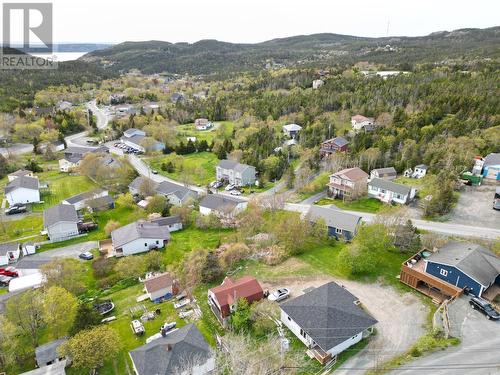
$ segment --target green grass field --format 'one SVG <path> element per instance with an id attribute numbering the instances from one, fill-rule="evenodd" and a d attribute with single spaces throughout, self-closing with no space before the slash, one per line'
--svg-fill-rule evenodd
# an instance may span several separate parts
<path id="1" fill-rule="evenodd" d="M 230 137 L 234 128 L 234 123 L 230 121 L 217 121 L 215 127 L 210 130 L 200 131 L 196 129 L 194 123 L 180 125 L 176 127 L 177 131 L 178 131 L 177 136 L 178 141 L 187 142 L 187 137 L 196 137 L 200 141 L 205 139 L 209 145 L 214 139 L 220 139 L 226 137 Z"/>
<path id="2" fill-rule="evenodd" d="M 215 180 L 215 174 L 216 166 L 219 161 L 215 154 L 208 152 L 201 152 L 185 155 L 170 154 L 168 155 L 144 159 L 151 167 L 163 175 L 178 181 L 185 181 L 203 186 Z M 175 170 L 170 173 L 161 169 L 163 163 L 173 162 Z"/>
<path id="3" fill-rule="evenodd" d="M 372 198 L 364 197 L 354 201 L 344 201 L 337 199 L 325 198 L 320 199 L 317 203 L 319 205 L 334 205 L 341 209 L 348 210 L 364 212 L 373 213 L 377 213 L 387 206 L 383 203 L 376 199 Z"/>
<path id="4" fill-rule="evenodd" d="M 39 214 L 34 214 L 23 218 L 18 220 L 6 221 L 0 221 L 0 242 L 6 242 L 18 239 L 19 238 L 29 237 L 38 235 L 42 229 L 43 225 L 43 217 Z M 31 240 L 38 240 L 35 237 Z"/>

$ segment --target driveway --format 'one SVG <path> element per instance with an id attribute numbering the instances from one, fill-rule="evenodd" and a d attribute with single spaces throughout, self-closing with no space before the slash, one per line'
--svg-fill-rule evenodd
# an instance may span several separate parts
<path id="1" fill-rule="evenodd" d="M 337 279 L 331 277 L 321 276 L 322 277 L 285 279 L 271 283 L 262 283 L 264 288 L 273 289 L 281 286 L 285 286 L 291 289 L 291 297 L 301 295 L 306 288 L 320 286 L 327 282 L 334 281 L 344 286 L 352 293 L 359 298 L 362 304 L 378 321 L 376 327 L 377 333 L 363 350 L 340 367 L 334 374 L 346 374 L 361 373 L 365 371 L 357 372 L 350 369 L 359 368 L 373 367 L 374 363 L 387 360 L 407 350 L 417 338 L 424 334 L 427 314 L 427 309 L 420 301 L 418 297 L 410 293 L 400 294 L 391 287 L 382 285 L 377 283 L 369 284 Z"/>
<path id="2" fill-rule="evenodd" d="M 33 151 L 33 145 L 29 144 L 20 143 L 16 143 L 14 144 L 8 146 L 10 147 L 0 147 L 0 152 L 4 157 L 8 157 L 10 155 L 19 155 L 23 154 L 30 153 Z"/>
<path id="3" fill-rule="evenodd" d="M 451 213 L 449 222 L 460 224 L 468 224 L 473 223 L 476 225 L 483 225 L 492 228 L 500 228 L 500 211 L 493 210 L 492 205 L 496 186 L 492 185 L 484 185 L 476 187 L 470 186 L 465 186 L 455 207 Z"/>
<path id="4" fill-rule="evenodd" d="M 86 242 L 80 243 L 73 245 L 68 246 L 45 251 L 30 256 L 26 259 L 37 260 L 42 260 L 59 257 L 62 258 L 74 258 L 79 259 L 78 256 L 80 253 L 92 250 L 98 248 L 98 241 L 88 241 Z"/>
<path id="5" fill-rule="evenodd" d="M 461 313 L 453 314 L 460 320 L 455 323 L 461 326 L 462 337 L 460 346 L 455 347 L 451 347 L 443 351 L 436 352 L 417 360 L 390 373 L 396 375 L 430 374 L 437 375 L 469 375 L 500 374 L 500 321 L 490 321 L 486 319 L 484 315 L 472 309 L 468 304 L 468 297 L 464 296 L 459 299 L 457 309 L 462 309 Z"/>

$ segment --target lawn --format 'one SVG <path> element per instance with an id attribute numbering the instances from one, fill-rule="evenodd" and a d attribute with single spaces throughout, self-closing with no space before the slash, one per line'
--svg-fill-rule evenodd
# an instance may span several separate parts
<path id="1" fill-rule="evenodd" d="M 20 238 L 28 237 L 35 236 L 39 235 L 42 229 L 43 225 L 43 219 L 40 213 L 39 214 L 31 215 L 18 220 L 4 221 L 0 221 L 0 242 L 6 242 Z M 37 240 L 37 238 L 33 237 L 32 241 L 33 240 Z"/>
<path id="2" fill-rule="evenodd" d="M 210 130 L 201 131 L 196 129 L 194 123 L 180 125 L 176 127 L 177 131 L 178 131 L 177 136 L 178 141 L 187 142 L 187 137 L 196 137 L 198 141 L 206 140 L 209 145 L 214 139 L 221 139 L 225 137 L 231 137 L 234 127 L 234 123 L 230 121 L 217 121 L 215 127 Z"/>
<path id="3" fill-rule="evenodd" d="M 330 173 L 326 172 L 321 173 L 299 190 L 297 196 L 297 201 L 299 202 L 304 200 L 312 196 L 325 190 L 328 182 Z"/>
<path id="4" fill-rule="evenodd" d="M 317 203 L 319 205 L 334 205 L 341 209 L 348 210 L 364 212 L 373 213 L 377 213 L 388 206 L 378 200 L 373 198 L 365 197 L 358 199 L 354 201 L 344 201 L 337 199 L 325 198 L 320 199 Z"/>
<path id="5" fill-rule="evenodd" d="M 200 186 L 204 186 L 215 180 L 216 174 L 216 166 L 219 161 L 215 154 L 208 152 L 201 152 L 185 155 L 178 155 L 174 153 L 168 155 L 144 159 L 151 167 L 153 169 L 157 170 L 160 174 L 178 181 L 185 181 L 196 184 Z M 168 172 L 162 169 L 162 165 L 171 162 L 175 168 L 172 172 Z"/>
<path id="6" fill-rule="evenodd" d="M 417 197 L 421 199 L 425 198 L 427 195 L 431 195 L 435 194 L 436 188 L 436 175 L 427 175 L 420 179 L 411 178 L 402 176 L 397 178 L 394 182 L 406 185 L 411 186 L 417 189 Z"/>

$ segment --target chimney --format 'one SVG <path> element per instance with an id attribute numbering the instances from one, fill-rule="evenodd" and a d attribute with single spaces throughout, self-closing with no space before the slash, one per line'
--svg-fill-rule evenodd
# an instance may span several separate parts
<path id="1" fill-rule="evenodd" d="M 166 344 L 165 347 L 166 351 L 169 352 L 173 349 L 172 348 L 171 344 Z"/>

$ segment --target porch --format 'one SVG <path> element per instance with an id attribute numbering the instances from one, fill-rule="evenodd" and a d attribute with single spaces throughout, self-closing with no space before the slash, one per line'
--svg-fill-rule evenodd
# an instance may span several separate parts
<path id="1" fill-rule="evenodd" d="M 306 353 L 311 359 L 315 358 L 317 360 L 323 365 L 324 365 L 332 361 L 332 359 L 336 361 L 336 356 L 334 357 L 329 353 L 326 352 L 317 345 L 315 345 L 315 346 L 307 350 Z"/>

